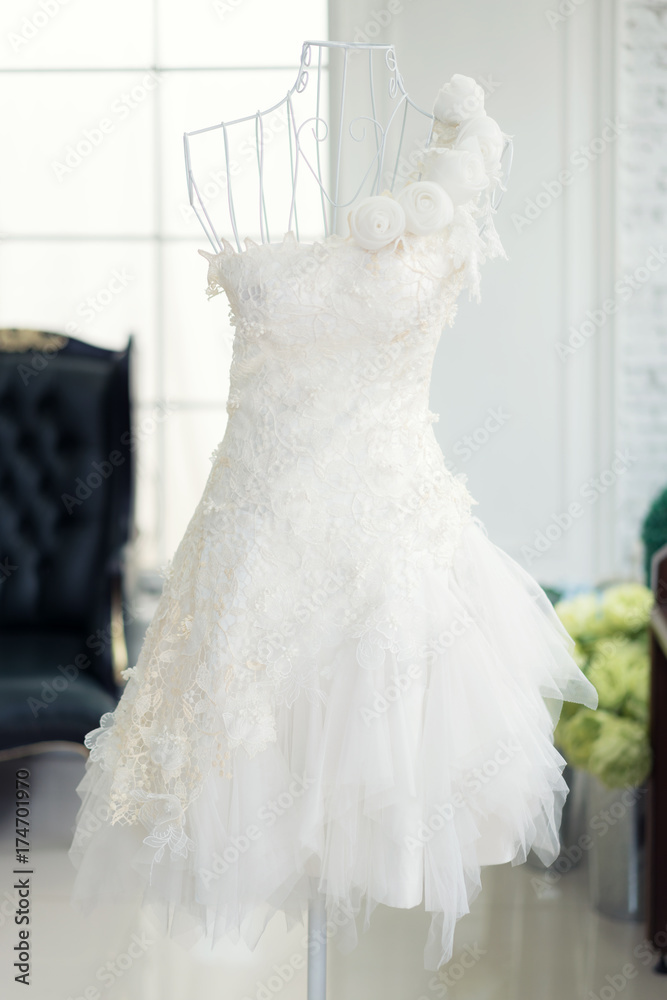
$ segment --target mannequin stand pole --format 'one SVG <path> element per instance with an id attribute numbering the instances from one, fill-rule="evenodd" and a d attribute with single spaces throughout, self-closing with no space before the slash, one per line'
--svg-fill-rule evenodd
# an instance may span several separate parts
<path id="1" fill-rule="evenodd" d="M 327 918 L 325 896 L 319 895 L 309 904 L 308 913 L 308 954 L 307 977 L 307 1000 L 325 1000 L 326 994 L 326 964 L 327 932 L 326 928 Z"/>

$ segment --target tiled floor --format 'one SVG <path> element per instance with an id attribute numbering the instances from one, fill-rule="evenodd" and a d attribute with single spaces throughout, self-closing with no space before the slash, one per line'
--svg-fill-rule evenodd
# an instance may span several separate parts
<path id="1" fill-rule="evenodd" d="M 459 922 L 454 959 L 439 975 L 424 972 L 421 964 L 429 917 L 419 908 L 409 912 L 379 908 L 355 952 L 341 956 L 332 940 L 329 945 L 328 1000 L 528 1000 L 612 1000 L 620 994 L 626 1000 L 667 998 L 667 977 L 653 973 L 654 958 L 642 947 L 643 927 L 639 924 L 611 921 L 596 914 L 587 903 L 586 868 L 574 869 L 545 891 L 541 871 L 527 865 L 520 867 L 503 866 L 484 870 L 484 888 L 469 915 Z M 78 801 L 74 788 L 83 769 L 83 759 L 69 752 L 58 752 L 31 758 L 33 805 L 32 985 L 29 989 L 14 982 L 13 955 L 17 929 L 13 922 L 11 815 L 13 776 L 19 761 L 0 764 L 0 996 L 5 1000 L 28 997 L 32 1000 L 215 1000 L 306 1000 L 306 978 L 304 970 L 289 976 L 287 964 L 293 955 L 305 955 L 301 926 L 287 933 L 280 917 L 270 924 L 255 953 L 230 944 L 211 953 L 188 951 L 156 935 L 140 914 L 96 912 L 85 921 L 67 904 L 74 871 L 66 854 Z"/>

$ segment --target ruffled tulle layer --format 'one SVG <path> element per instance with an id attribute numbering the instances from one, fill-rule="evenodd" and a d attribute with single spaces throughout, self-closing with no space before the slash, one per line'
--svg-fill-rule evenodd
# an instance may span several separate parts
<path id="1" fill-rule="evenodd" d="M 441 614 L 442 633 L 407 661 L 388 654 L 379 666 L 362 668 L 344 645 L 333 648 L 326 701 L 300 696 L 291 707 L 277 708 L 277 740 L 252 758 L 240 748 L 230 777 L 212 770 L 178 827 L 159 815 L 150 827 L 108 823 L 112 774 L 90 758 L 77 790 L 82 801 L 70 856 L 77 869 L 72 901 L 86 912 L 100 902 L 140 897 L 173 937 L 189 945 L 204 933 L 212 943 L 224 935 L 254 947 L 273 913 L 283 910 L 289 925 L 301 919 L 315 891 L 325 894 L 337 946 L 349 951 L 378 903 L 409 909 L 422 901 L 433 917 L 424 956 L 425 968 L 436 969 L 451 957 L 455 926 L 479 891 L 481 866 L 507 862 L 522 863 L 532 847 L 546 865 L 558 856 L 560 814 L 568 790 L 561 775 L 564 762 L 551 740 L 563 699 L 596 706 L 596 693 L 571 657 L 573 645 L 541 588 L 515 561 L 488 539 L 479 520 L 469 521 L 449 569 L 424 572 L 422 601 Z"/>

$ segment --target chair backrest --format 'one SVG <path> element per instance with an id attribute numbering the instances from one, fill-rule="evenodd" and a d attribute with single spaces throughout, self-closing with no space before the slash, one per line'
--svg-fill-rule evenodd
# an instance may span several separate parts
<path id="1" fill-rule="evenodd" d="M 31 330 L 0 330 L 0 631 L 26 630 L 91 631 L 108 626 L 109 580 L 118 569 L 131 527 L 134 477 L 129 377 L 132 337 L 123 351 L 104 350 L 71 337 Z"/>

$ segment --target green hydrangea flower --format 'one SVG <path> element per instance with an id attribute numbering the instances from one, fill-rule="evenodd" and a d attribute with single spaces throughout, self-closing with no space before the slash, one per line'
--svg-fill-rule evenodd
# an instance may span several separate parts
<path id="1" fill-rule="evenodd" d="M 650 666 L 647 658 L 646 669 L 643 671 L 638 671 L 628 678 L 628 691 L 624 707 L 624 715 L 648 726 L 649 712 Z"/>
<path id="2" fill-rule="evenodd" d="M 608 587 L 604 590 L 601 600 L 601 612 L 608 634 L 620 631 L 629 634 L 641 632 L 648 624 L 654 601 L 653 593 L 649 588 L 639 583 L 628 582 Z"/>
<path id="3" fill-rule="evenodd" d="M 572 638 L 582 643 L 587 643 L 603 634 L 604 622 L 601 611 L 601 603 L 597 594 L 591 592 L 578 595 L 572 598 L 560 601 L 555 605 L 555 609 L 563 625 Z"/>
<path id="4" fill-rule="evenodd" d="M 601 719 L 602 711 L 585 708 L 581 708 L 569 717 L 562 715 L 556 728 L 555 737 L 557 745 L 561 748 L 566 759 L 572 766 L 587 769 L 590 756 L 601 729 Z"/>
<path id="5" fill-rule="evenodd" d="M 572 653 L 573 658 L 581 670 L 585 672 L 588 666 L 590 658 L 590 651 L 585 648 L 578 639 L 575 639 L 575 644 Z"/>
<path id="6" fill-rule="evenodd" d="M 617 635 L 599 641 L 595 646 L 586 675 L 598 692 L 600 708 L 622 715 L 633 715 L 636 719 L 639 709 L 637 700 L 644 691 L 647 705 L 649 661 L 648 645 L 646 637 L 631 639 L 621 635 Z M 631 698 L 633 703 L 630 708 Z"/>
<path id="7" fill-rule="evenodd" d="M 651 589 L 637 583 L 622 583 L 606 588 L 601 594 L 595 591 L 557 602 L 555 608 L 564 627 L 574 640 L 573 658 L 598 691 L 599 705 L 596 711 L 575 704 L 565 703 L 554 735 L 556 743 L 570 764 L 592 772 L 608 787 L 642 784 L 650 771 L 651 758 L 648 730 L 650 669 L 649 634 L 648 626 L 654 601 Z"/>
<path id="8" fill-rule="evenodd" d="M 602 783 L 611 788 L 640 785 L 648 776 L 651 766 L 651 753 L 646 726 L 632 719 L 622 718 L 609 713 L 597 713 L 601 716 L 599 734 L 592 748 L 588 761 L 588 768 Z"/>

